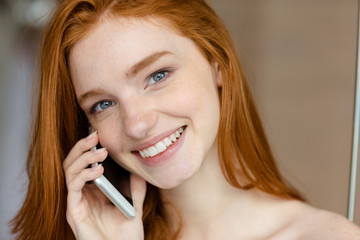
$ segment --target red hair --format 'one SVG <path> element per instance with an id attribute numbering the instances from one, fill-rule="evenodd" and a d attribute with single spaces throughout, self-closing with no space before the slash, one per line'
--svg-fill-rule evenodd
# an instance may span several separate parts
<path id="1" fill-rule="evenodd" d="M 87 134 L 87 120 L 77 103 L 68 68 L 68 56 L 74 44 L 86 34 L 103 15 L 144 18 L 156 17 L 163 19 L 174 30 L 193 41 L 210 62 L 217 62 L 222 73 L 223 83 L 220 93 L 221 99 L 220 122 L 218 132 L 219 159 L 223 173 L 229 183 L 235 187 L 245 189 L 253 187 L 277 196 L 290 199 L 302 199 L 296 191 L 284 183 L 277 168 L 252 97 L 229 34 L 216 14 L 203 0 L 74 0 L 64 0 L 57 9 L 45 30 L 40 58 L 40 83 L 35 124 L 27 164 L 29 179 L 29 186 L 25 201 L 17 216 L 12 220 L 13 232 L 18 234 L 18 239 L 74 239 L 72 232 L 66 221 L 66 197 L 67 193 L 62 165 L 62 161 L 75 143 Z M 143 221 L 146 239 L 168 239 L 170 231 L 162 201 L 157 188 L 149 185 L 144 205 Z"/>

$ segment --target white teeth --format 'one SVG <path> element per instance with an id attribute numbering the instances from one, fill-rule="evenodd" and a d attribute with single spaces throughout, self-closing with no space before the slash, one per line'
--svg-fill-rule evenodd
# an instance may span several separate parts
<path id="1" fill-rule="evenodd" d="M 151 157 L 152 157 L 159 154 L 167 149 L 172 143 L 176 142 L 177 138 L 179 138 L 184 129 L 182 128 L 181 128 L 174 133 L 160 141 L 154 145 L 150 147 L 139 152 L 142 158 Z"/>
<path id="2" fill-rule="evenodd" d="M 179 138 L 180 137 L 180 133 L 181 132 L 177 131 L 175 133 L 176 138 Z"/>
<path id="3" fill-rule="evenodd" d="M 163 140 L 166 146 L 167 147 L 171 145 L 172 143 L 172 141 L 167 137 Z"/>
<path id="4" fill-rule="evenodd" d="M 145 155 L 145 157 L 150 157 L 150 152 L 146 149 L 144 150 L 143 151 Z M 140 151 L 139 150 L 139 152 L 140 152 Z"/>
<path id="5" fill-rule="evenodd" d="M 167 148 L 165 144 L 161 142 L 158 142 L 155 146 L 158 152 L 161 153 L 162 152 Z"/>
<path id="6" fill-rule="evenodd" d="M 151 158 L 152 157 L 158 154 L 158 153 L 157 149 L 153 146 L 148 149 L 150 153 Z"/>
<path id="7" fill-rule="evenodd" d="M 175 134 L 171 134 L 173 135 L 170 135 L 170 139 L 173 143 L 174 142 L 176 141 L 176 137 Z"/>

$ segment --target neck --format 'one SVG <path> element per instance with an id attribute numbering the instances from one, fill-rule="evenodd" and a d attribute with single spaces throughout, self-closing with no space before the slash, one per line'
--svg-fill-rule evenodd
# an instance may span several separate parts
<path id="1" fill-rule="evenodd" d="M 216 220 L 221 218 L 228 207 L 235 201 L 243 201 L 246 199 L 238 195 L 248 194 L 247 193 L 230 185 L 226 180 L 221 170 L 218 159 L 217 148 L 213 147 L 211 151 L 205 159 L 202 166 L 197 173 L 185 182 L 176 188 L 165 190 L 161 190 L 161 194 L 164 201 L 171 203 L 165 205 L 165 208 L 168 213 L 169 220 L 171 226 L 178 226 L 178 218 L 177 214 L 174 214 L 174 207 L 178 210 L 181 216 L 182 231 L 186 231 L 189 229 L 196 229 L 196 231 L 207 230 L 214 224 L 216 224 Z"/>

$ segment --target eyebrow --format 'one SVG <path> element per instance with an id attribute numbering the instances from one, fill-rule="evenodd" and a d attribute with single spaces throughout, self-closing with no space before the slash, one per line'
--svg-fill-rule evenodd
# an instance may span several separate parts
<path id="1" fill-rule="evenodd" d="M 128 73 L 129 73 L 128 76 L 130 75 L 131 76 L 135 75 L 142 70 L 165 55 L 172 54 L 171 52 L 167 51 L 159 51 L 161 52 L 156 52 L 146 57 L 131 67 Z"/>
<path id="2" fill-rule="evenodd" d="M 165 55 L 172 54 L 171 52 L 167 51 L 159 51 L 161 52 L 156 52 L 146 57 L 135 64 L 133 65 L 127 73 L 127 76 L 133 76 L 135 75 L 142 70 Z M 103 94 L 106 92 L 102 89 L 98 88 L 99 89 L 95 89 L 85 92 L 86 93 L 80 95 L 78 99 L 79 104 L 82 105 L 83 102 L 88 98 L 98 96 Z"/>
<path id="3" fill-rule="evenodd" d="M 82 104 L 87 98 L 92 97 L 98 96 L 103 94 L 106 92 L 102 89 L 95 89 L 88 91 L 81 95 L 80 96 L 78 99 L 79 105 L 83 105 Z"/>

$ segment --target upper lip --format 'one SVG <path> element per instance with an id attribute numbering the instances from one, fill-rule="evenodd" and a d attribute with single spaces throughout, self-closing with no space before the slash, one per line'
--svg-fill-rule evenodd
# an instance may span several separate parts
<path id="1" fill-rule="evenodd" d="M 149 140 L 142 143 L 141 143 L 134 148 L 133 151 L 140 151 L 149 148 L 151 146 L 152 146 L 166 137 L 167 137 L 174 133 L 179 129 L 185 126 L 181 126 L 176 128 L 175 128 L 171 130 L 165 132 L 154 137 Z"/>

